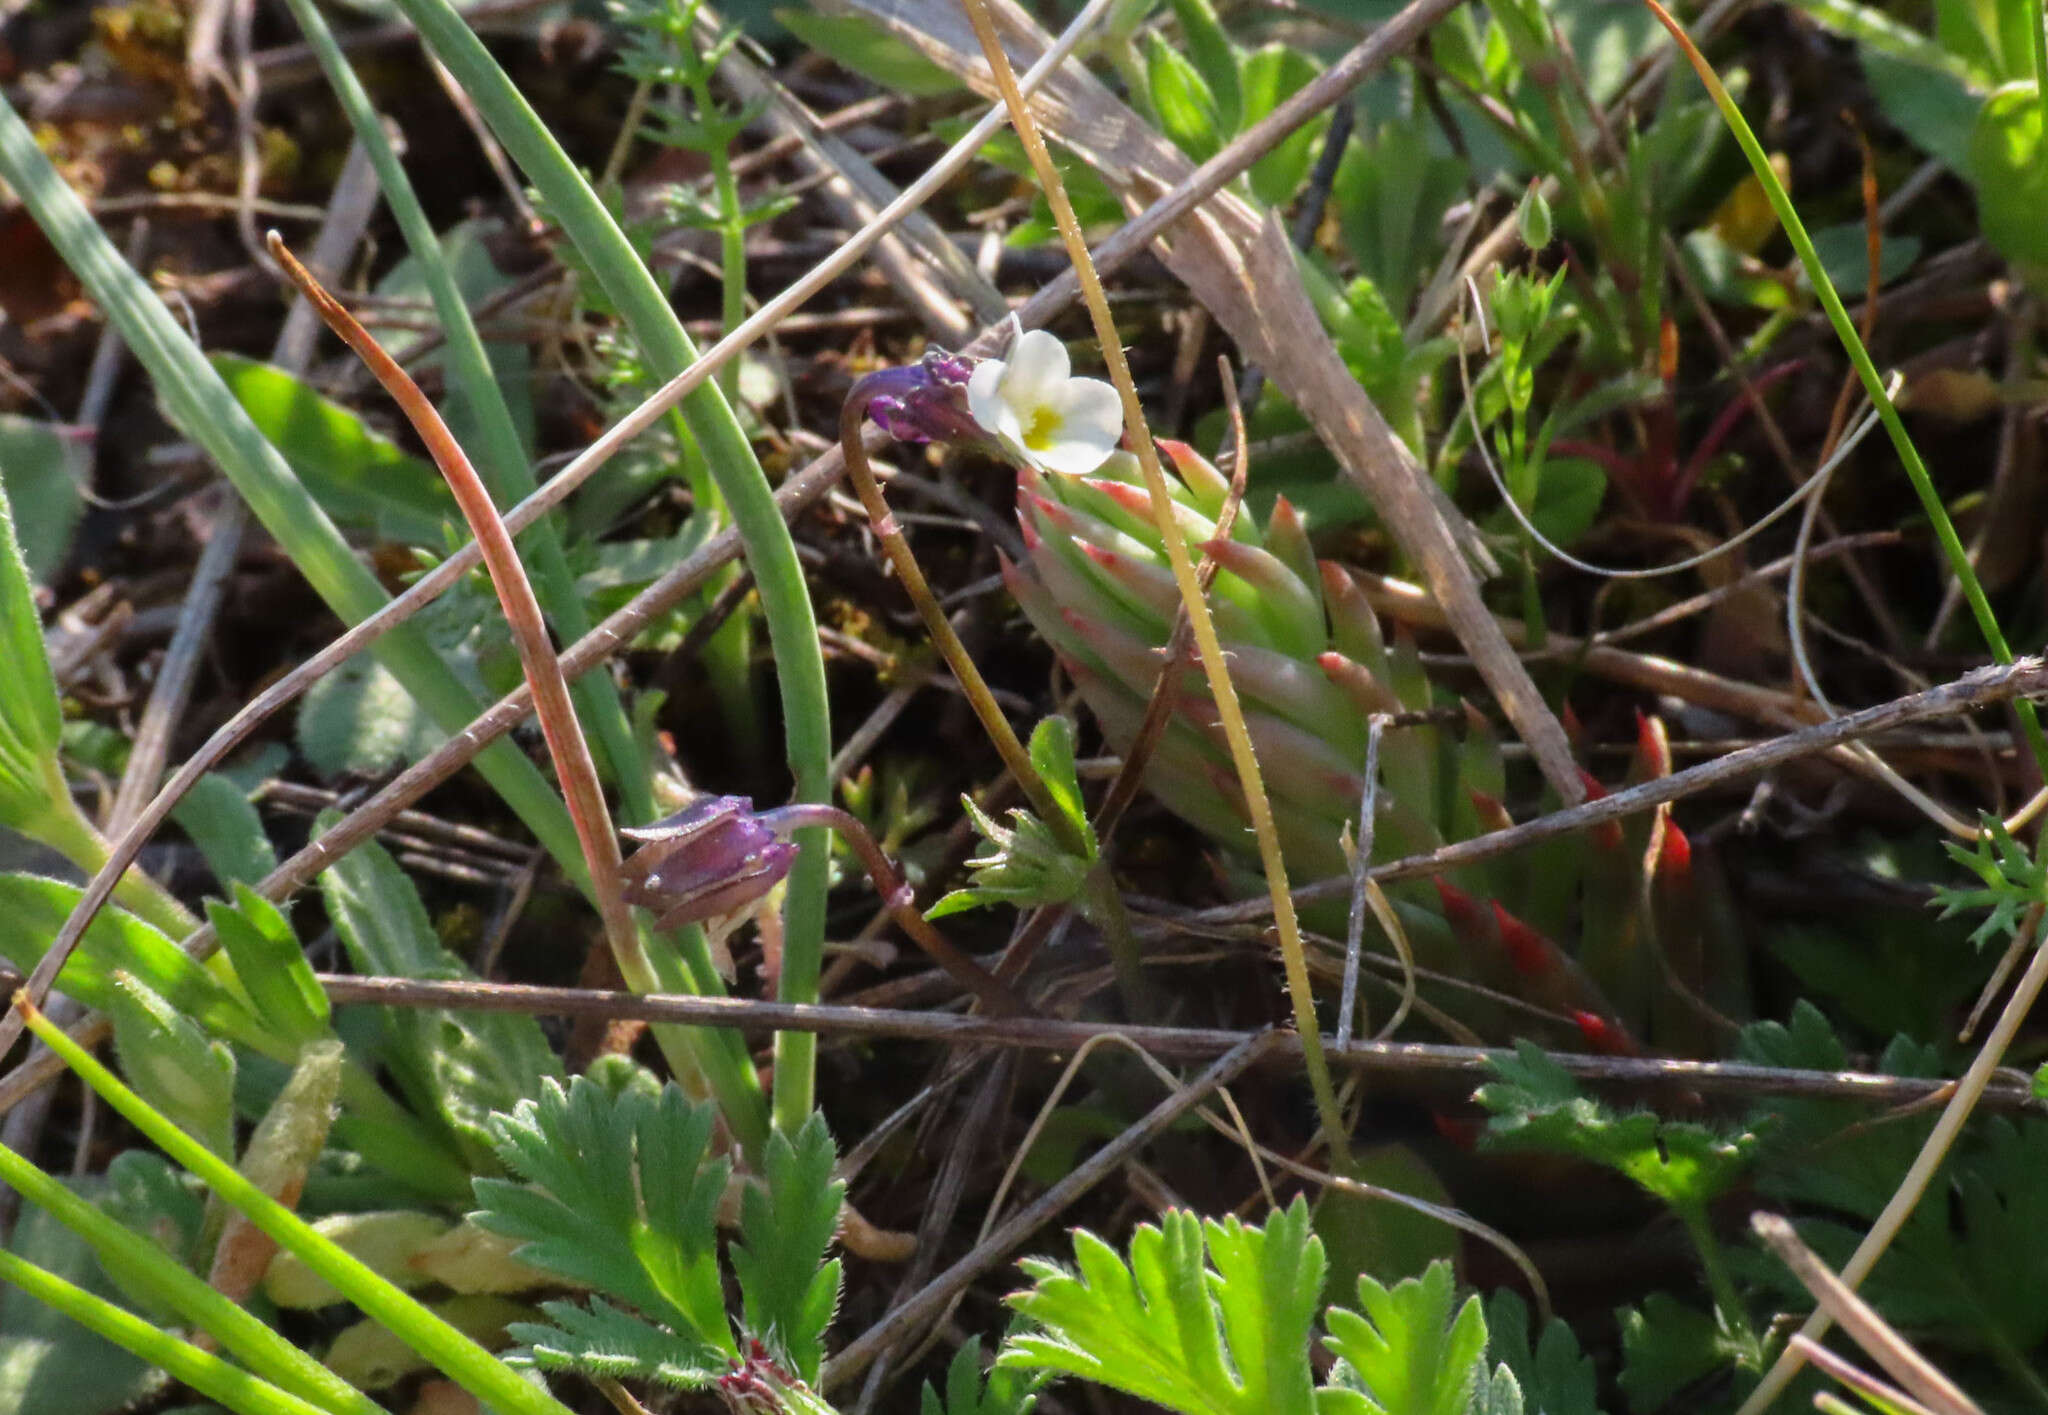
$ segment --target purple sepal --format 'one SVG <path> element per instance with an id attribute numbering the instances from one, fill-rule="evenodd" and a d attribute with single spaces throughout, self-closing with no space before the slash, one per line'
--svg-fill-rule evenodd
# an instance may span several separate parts
<path id="1" fill-rule="evenodd" d="M 933 347 L 917 364 L 878 370 L 858 380 L 849 394 L 849 400 L 864 403 L 866 415 L 894 439 L 915 443 L 988 444 L 991 436 L 974 421 L 967 409 L 966 386 L 975 361 Z"/>
<path id="2" fill-rule="evenodd" d="M 642 846 L 621 867 L 628 902 L 658 912 L 662 929 L 739 913 L 763 897 L 788 873 L 798 849 L 780 837 L 757 816 L 748 797 L 703 797 L 663 821 L 621 833 Z"/>

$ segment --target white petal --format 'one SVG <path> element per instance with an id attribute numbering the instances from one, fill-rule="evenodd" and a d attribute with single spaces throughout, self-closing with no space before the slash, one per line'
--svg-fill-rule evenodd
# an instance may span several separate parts
<path id="1" fill-rule="evenodd" d="M 987 431 L 994 432 L 1003 405 L 1000 389 L 1006 370 L 1005 361 L 988 360 L 977 364 L 971 372 L 967 388 L 967 397 L 970 416 Z"/>
<path id="2" fill-rule="evenodd" d="M 1029 421 L 1028 409 L 1049 400 L 1069 378 L 1070 362 L 1066 348 L 1058 338 L 1044 330 L 1033 330 L 1024 334 L 1012 349 L 1002 381 L 1002 396 Z"/>
<path id="3" fill-rule="evenodd" d="M 1072 475 L 1084 475 L 1096 471 L 1116 447 L 1123 429 L 1120 397 L 1110 384 L 1095 379 L 1070 379 L 1054 398 L 1061 419 L 1058 433 L 1039 459 L 1048 469 Z"/>

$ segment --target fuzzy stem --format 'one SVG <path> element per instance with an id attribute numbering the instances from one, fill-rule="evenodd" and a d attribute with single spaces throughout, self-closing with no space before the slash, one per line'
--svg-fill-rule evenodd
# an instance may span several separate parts
<path id="1" fill-rule="evenodd" d="M 1060 837 L 1062 846 L 1078 855 L 1087 855 L 1087 847 L 1043 783 L 1028 754 L 930 588 L 883 495 L 863 446 L 862 428 L 867 400 L 855 397 L 847 400 L 840 415 L 840 439 L 848 472 L 886 556 L 1000 757 L 1039 817 Z"/>
<path id="2" fill-rule="evenodd" d="M 1311 982 L 1273 814 L 1221 645 L 1182 533 L 1174 517 L 1171 498 L 1125 358 L 1122 343 L 1065 188 L 1024 99 L 983 0 L 962 0 L 1019 138 L 1046 195 L 1066 245 L 1112 381 L 1122 398 L 1127 436 L 1134 447 L 1150 494 L 1154 519 L 1165 546 L 1226 737 L 1260 851 L 1304 1060 L 1337 1170 L 1349 1169 L 1348 1140 L 1322 1046 Z"/>

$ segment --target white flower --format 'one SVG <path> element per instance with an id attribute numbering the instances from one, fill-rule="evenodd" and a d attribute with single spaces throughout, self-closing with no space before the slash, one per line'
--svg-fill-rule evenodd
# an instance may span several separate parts
<path id="1" fill-rule="evenodd" d="M 974 367 L 967 389 L 969 413 L 981 427 L 996 438 L 1010 454 L 1042 470 L 1079 476 L 1094 472 L 1116 446 L 1122 431 L 1121 401 L 1114 387 L 1102 380 L 1070 376 L 1070 361 L 1062 341 L 1044 330 L 1032 330 L 1017 340 L 1007 361 L 987 360 Z"/>

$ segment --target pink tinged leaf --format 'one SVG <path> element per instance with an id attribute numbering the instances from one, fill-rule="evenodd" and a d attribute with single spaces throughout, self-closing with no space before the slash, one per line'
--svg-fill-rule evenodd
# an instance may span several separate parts
<path id="1" fill-rule="evenodd" d="M 1496 901 L 1492 901 L 1492 909 L 1498 926 L 1501 943 L 1513 967 L 1525 977 L 1536 977 L 1551 973 L 1559 963 L 1561 956 L 1555 945 L 1535 930 L 1508 912 Z"/>
<path id="2" fill-rule="evenodd" d="M 1492 944 L 1497 931 L 1475 897 L 1440 877 L 1432 877 L 1431 882 L 1437 892 L 1445 918 L 1457 940 L 1469 944 Z"/>
<path id="3" fill-rule="evenodd" d="M 1638 1046 L 1622 1024 L 1593 1012 L 1574 1009 L 1571 1014 L 1582 1038 L 1593 1053 L 1608 1056 L 1636 1056 L 1641 1054 Z"/>
<path id="4" fill-rule="evenodd" d="M 1115 501 L 1128 512 L 1143 519 L 1154 539 L 1157 534 L 1150 494 L 1145 488 L 1106 478 L 1098 481 L 1092 489 Z M 1191 546 L 1215 534 L 1215 522 L 1193 508 L 1178 501 L 1170 501 L 1170 508 L 1174 520 Z"/>
<path id="5" fill-rule="evenodd" d="M 1596 847 L 1604 852 L 1618 850 L 1624 841 L 1620 821 L 1609 820 L 1600 822 L 1589 828 L 1589 834 Z M 1586 790 L 1586 798 L 1589 802 L 1605 798 L 1610 793 L 1589 771 L 1580 768 L 1580 776 Z"/>
<path id="6" fill-rule="evenodd" d="M 1331 628 L 1331 641 L 1345 656 L 1363 666 L 1378 679 L 1384 681 L 1387 667 L 1385 643 L 1377 614 L 1356 582 L 1343 568 L 1330 561 L 1320 561 L 1318 565 L 1323 593 L 1322 598 Z"/>
<path id="7" fill-rule="evenodd" d="M 1500 800 L 1490 794 L 1476 790 L 1469 790 L 1467 794 L 1477 816 L 1483 833 L 1492 833 L 1513 828 L 1514 821 Z"/>
<path id="8" fill-rule="evenodd" d="M 1659 888 L 1682 889 L 1690 885 L 1692 874 L 1692 849 L 1689 839 L 1676 822 L 1667 818 L 1664 822 L 1657 871 Z"/>
<path id="9" fill-rule="evenodd" d="M 1328 679 L 1342 691 L 1359 711 L 1365 714 L 1396 714 L 1402 711 L 1402 705 L 1392 692 L 1367 669 L 1342 653 L 1330 651 L 1318 655 L 1316 661 Z"/>
<path id="10" fill-rule="evenodd" d="M 1230 483 L 1207 459 L 1186 443 L 1170 439 L 1156 438 L 1154 446 L 1169 459 L 1179 478 L 1191 494 L 1194 504 L 1212 519 L 1219 515 L 1228 496 Z"/>
<path id="11" fill-rule="evenodd" d="M 1321 576 L 1305 523 L 1290 501 L 1283 495 L 1276 499 L 1265 529 L 1264 547 L 1281 560 L 1316 601 L 1319 615 L 1321 611 Z"/>
<path id="12" fill-rule="evenodd" d="M 1233 540 L 1210 539 L 1202 544 L 1203 553 L 1212 557 L 1225 573 L 1215 581 L 1215 592 L 1245 605 L 1267 628 L 1273 646 L 1298 657 L 1308 658 L 1327 645 L 1322 608 L 1317 598 L 1282 561 L 1265 550 Z"/>
<path id="13" fill-rule="evenodd" d="M 1669 776 L 1673 770 L 1667 729 L 1659 716 L 1645 714 L 1638 709 L 1636 714 L 1637 742 L 1630 773 L 1630 781 L 1654 780 Z"/>

